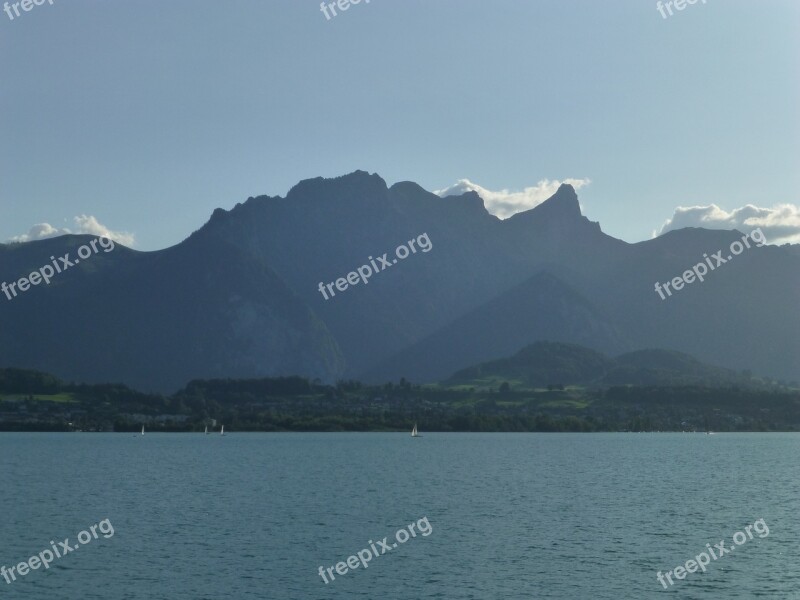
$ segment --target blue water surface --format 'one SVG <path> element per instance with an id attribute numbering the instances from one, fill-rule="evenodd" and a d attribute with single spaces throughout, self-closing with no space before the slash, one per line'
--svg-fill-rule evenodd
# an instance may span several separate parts
<path id="1" fill-rule="evenodd" d="M 99 538 L 9 584 L 0 578 L 0 598 L 33 600 L 63 598 L 131 600 L 264 599 L 485 599 L 800 598 L 800 434 L 513 434 L 425 433 L 422 439 L 392 433 L 231 433 L 225 436 L 196 434 L 0 433 L 0 565 L 14 566 L 67 537 L 75 546 L 78 532 L 109 518 L 115 535 Z M 757 536 L 710 564 L 707 571 L 690 574 L 665 590 L 655 574 L 672 570 L 722 540 L 732 547 L 732 535 L 763 518 L 770 535 Z M 384 537 L 396 544 L 395 532 L 426 517 L 432 528 L 428 536 L 419 535 L 326 584 L 318 573 L 319 566 L 332 567 Z"/>

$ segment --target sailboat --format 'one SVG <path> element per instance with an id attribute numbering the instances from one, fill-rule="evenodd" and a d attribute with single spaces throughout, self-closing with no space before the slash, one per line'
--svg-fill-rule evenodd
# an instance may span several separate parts
<path id="1" fill-rule="evenodd" d="M 411 433 L 411 437 L 422 437 L 418 432 L 417 425 L 415 422 Z"/>
<path id="2" fill-rule="evenodd" d="M 143 424 L 141 432 L 142 437 L 144 434 L 145 436 L 145 428 Z"/>
<path id="3" fill-rule="evenodd" d="M 208 426 L 206 426 L 205 429 L 205 435 L 208 435 Z"/>
<path id="4" fill-rule="evenodd" d="M 222 425 L 221 430 L 221 434 L 222 436 L 226 435 L 224 433 L 224 425 Z"/>

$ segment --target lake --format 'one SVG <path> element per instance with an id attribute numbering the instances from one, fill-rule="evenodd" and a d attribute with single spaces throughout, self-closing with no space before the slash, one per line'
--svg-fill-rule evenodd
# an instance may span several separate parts
<path id="1" fill-rule="evenodd" d="M 67 538 L 77 549 L 9 583 L 0 578 L 0 596 L 11 599 L 217 599 L 444 598 L 448 599 L 549 598 L 581 599 L 704 598 L 800 598 L 800 563 L 796 555 L 800 533 L 800 434 L 509 434 L 423 433 L 420 439 L 396 433 L 278 433 L 180 434 L 0 433 L 0 566 L 13 567 Z M 736 549 L 664 589 L 656 575 L 686 563 L 722 540 Z M 761 518 L 770 531 L 736 546 L 731 537 Z M 108 518 L 114 533 L 77 544 L 78 533 Z M 335 567 L 360 551 L 371 552 L 377 550 L 365 568 Z M 387 537 L 390 550 L 377 543 Z"/>

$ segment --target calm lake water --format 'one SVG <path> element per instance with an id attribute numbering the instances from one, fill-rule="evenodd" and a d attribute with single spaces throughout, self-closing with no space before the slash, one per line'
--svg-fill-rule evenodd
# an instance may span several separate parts
<path id="1" fill-rule="evenodd" d="M 114 527 L 114 537 L 97 539 L 8 585 L 0 578 L 0 596 L 11 599 L 273 599 L 563 598 L 567 599 L 718 598 L 800 598 L 800 434 L 426 434 L 416 441 L 407 434 L 146 434 L 4 434 L 0 434 L 0 565 L 14 566 L 67 537 L 74 546 L 78 532 L 107 518 Z M 670 571 L 721 540 L 731 547 L 733 534 L 763 517 L 770 535 L 752 539 L 709 565 L 707 572 L 690 574 L 666 591 L 656 579 L 656 571 Z M 427 538 L 419 535 L 326 585 L 318 573 L 368 546 L 425 517 L 433 528 Z"/>

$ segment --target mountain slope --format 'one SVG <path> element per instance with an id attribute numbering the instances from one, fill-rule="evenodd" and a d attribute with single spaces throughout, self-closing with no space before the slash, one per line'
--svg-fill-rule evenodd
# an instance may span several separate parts
<path id="1" fill-rule="evenodd" d="M 541 387 L 553 384 L 597 384 L 614 362 L 603 354 L 575 344 L 567 344 L 541 341 L 527 346 L 511 357 L 487 362 L 463 369 L 452 375 L 445 383 L 452 385 L 470 385 L 479 386 L 485 380 L 521 382 L 530 387 Z"/>
<path id="2" fill-rule="evenodd" d="M 720 386 L 741 383 L 743 377 L 733 371 L 705 364 L 686 354 L 674 351 L 648 349 L 625 354 L 618 356 L 604 378 L 604 383 L 608 385 L 697 385 Z"/>
<path id="3" fill-rule="evenodd" d="M 689 385 L 715 387 L 747 384 L 748 378 L 732 371 L 705 364 L 684 353 L 653 349 L 633 352 L 610 358 L 593 350 L 578 345 L 539 341 L 526 347 L 510 357 L 478 364 L 459 371 L 443 382 L 448 385 L 463 385 L 480 386 L 490 382 L 494 384 L 504 381 L 521 383 L 530 387 L 542 387 L 553 384 L 603 386 L 685 386 Z"/>
<path id="4" fill-rule="evenodd" d="M 100 254 L 56 276 L 48 287 L 41 285 L 10 301 L 4 301 L 0 315 L 0 364 L 46 371 L 66 379 L 90 381 L 120 381 L 149 390 L 175 390 L 191 379 L 212 374 L 221 377 L 244 377 L 284 375 L 300 372 L 323 378 L 334 378 L 344 369 L 343 357 L 326 327 L 273 272 L 228 243 L 202 243 L 188 242 L 160 252 L 138 253 L 119 246 L 108 254 Z M 90 239 L 86 236 L 67 236 L 16 247 L 5 253 L 0 279 L 10 280 L 45 263 L 50 255 L 62 255 Z"/>
<path id="5" fill-rule="evenodd" d="M 617 352 L 632 347 L 623 334 L 603 315 L 585 299 L 548 272 L 542 272 L 522 284 L 495 298 L 364 373 L 362 378 L 368 381 L 396 380 L 404 377 L 422 381 L 436 381 L 464 366 L 511 354 L 537 340 L 543 339 L 580 344 L 610 352 Z"/>

